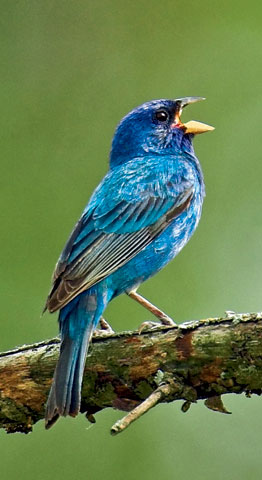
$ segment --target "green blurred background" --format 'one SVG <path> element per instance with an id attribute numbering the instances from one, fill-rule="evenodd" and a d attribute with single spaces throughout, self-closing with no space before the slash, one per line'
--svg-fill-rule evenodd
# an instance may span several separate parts
<path id="1" fill-rule="evenodd" d="M 196 119 L 215 125 L 215 132 L 195 138 L 195 148 L 204 169 L 207 195 L 199 228 L 193 238 L 176 260 L 141 288 L 141 292 L 178 321 L 221 315 L 227 309 L 242 311 L 261 311 L 261 186 L 262 164 L 261 160 L 262 60 L 261 3 L 257 1 L 177 1 L 47 0 L 1 1 L 0 31 L 1 85 L 1 175 L 0 179 L 1 211 L 1 323 L 0 350 L 48 338 L 57 334 L 56 316 L 39 317 L 49 288 L 52 270 L 65 241 L 94 188 L 106 172 L 111 137 L 120 118 L 138 104 L 154 98 L 198 95 L 207 97 L 207 101 L 187 108 L 183 120 Z M 261 463 L 262 399 L 227 396 L 224 400 L 227 408 L 233 410 L 233 416 L 217 414 L 206 409 L 201 401 L 185 415 L 181 413 L 179 403 L 158 406 L 116 439 L 109 436 L 110 425 L 123 414 L 109 409 L 96 415 L 97 424 L 91 427 L 83 417 L 60 420 L 51 431 L 46 432 L 41 421 L 29 436 L 0 434 L 0 479 L 115 479 L 227 479 L 261 479 Z M 135 328 L 149 316 L 129 298 L 121 297 L 109 306 L 106 317 L 116 330 Z"/>

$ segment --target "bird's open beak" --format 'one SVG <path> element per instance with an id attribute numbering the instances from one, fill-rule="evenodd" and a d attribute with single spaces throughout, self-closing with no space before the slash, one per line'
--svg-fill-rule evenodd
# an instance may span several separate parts
<path id="1" fill-rule="evenodd" d="M 183 129 L 185 133 L 194 134 L 198 134 L 214 130 L 214 127 L 197 121 L 190 121 L 183 124 L 180 119 L 183 108 L 189 104 L 197 102 L 206 99 L 202 97 L 186 97 L 184 98 L 180 98 L 175 100 L 177 105 L 177 109 L 175 115 L 173 124 L 171 126 L 174 128 L 178 128 Z"/>

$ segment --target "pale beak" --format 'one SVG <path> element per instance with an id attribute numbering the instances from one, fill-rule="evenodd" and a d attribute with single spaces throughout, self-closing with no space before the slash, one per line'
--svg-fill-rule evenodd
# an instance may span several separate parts
<path id="1" fill-rule="evenodd" d="M 185 133 L 199 134 L 214 130 L 214 127 L 197 121 L 192 120 L 183 124 L 185 131 Z"/>
<path id="2" fill-rule="evenodd" d="M 199 134 L 214 130 L 214 127 L 197 121 L 190 121 L 183 124 L 180 119 L 181 114 L 183 108 L 189 104 L 197 102 L 206 99 L 202 97 L 186 97 L 182 98 L 176 99 L 177 105 L 177 110 L 174 119 L 174 123 L 170 127 L 183 129 L 185 133 L 192 134 Z"/>

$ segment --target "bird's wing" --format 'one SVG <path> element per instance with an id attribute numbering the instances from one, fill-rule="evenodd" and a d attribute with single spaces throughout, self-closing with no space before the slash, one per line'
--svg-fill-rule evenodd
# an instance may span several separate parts
<path id="1" fill-rule="evenodd" d="M 154 240 L 166 227 L 171 221 L 185 210 L 188 206 L 193 194 L 193 183 L 188 180 L 179 169 L 175 173 L 173 167 L 170 171 L 158 169 L 158 176 L 154 168 L 139 172 L 139 164 L 134 171 L 130 165 L 116 172 L 111 171 L 105 178 L 95 192 L 82 216 L 72 233 L 62 253 L 55 269 L 53 287 L 47 299 L 46 308 L 52 312 L 62 308 L 77 295 L 111 274 L 129 261 Z"/>

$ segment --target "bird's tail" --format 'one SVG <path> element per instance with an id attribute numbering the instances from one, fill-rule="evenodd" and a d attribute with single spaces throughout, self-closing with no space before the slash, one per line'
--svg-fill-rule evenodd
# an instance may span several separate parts
<path id="1" fill-rule="evenodd" d="M 60 311 L 59 320 L 61 336 L 60 356 L 55 371 L 52 385 L 47 402 L 45 420 L 47 429 L 51 427 L 60 416 L 76 416 L 79 412 L 81 400 L 81 388 L 86 356 L 89 343 L 92 337 L 93 332 L 109 300 L 105 301 L 105 295 L 99 295 L 97 287 L 93 287 L 90 290 L 79 295 Z"/>

